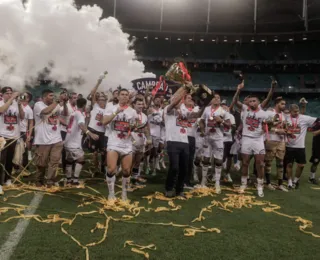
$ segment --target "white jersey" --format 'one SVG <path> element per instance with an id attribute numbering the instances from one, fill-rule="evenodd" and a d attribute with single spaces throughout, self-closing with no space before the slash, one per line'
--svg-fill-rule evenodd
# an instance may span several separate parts
<path id="1" fill-rule="evenodd" d="M 258 107 L 256 111 L 251 110 L 248 106 L 243 104 L 242 108 L 243 124 L 242 136 L 244 136 L 254 138 L 263 138 L 264 134 L 263 127 L 264 119 L 265 121 L 268 117 L 268 113 L 264 111 L 259 107 Z"/>
<path id="2" fill-rule="evenodd" d="M 295 137 L 293 138 L 288 136 L 288 138 L 287 147 L 294 148 L 305 148 L 305 138 L 307 133 L 307 129 L 313 125 L 317 118 L 304 115 L 300 115 L 296 118 L 292 118 L 289 114 L 288 116 L 286 116 L 287 125 L 287 129 L 293 133 Z"/>
<path id="3" fill-rule="evenodd" d="M 102 121 L 105 110 L 105 108 L 101 108 L 98 104 L 94 104 L 93 108 L 90 113 L 90 121 L 88 126 L 92 129 L 96 130 L 97 132 L 101 132 L 105 133 L 105 127 L 102 123 L 101 121 Z"/>
<path id="4" fill-rule="evenodd" d="M 67 129 L 67 133 L 66 138 L 64 142 L 64 146 L 67 148 L 80 149 L 82 148 L 82 131 L 79 126 L 79 124 L 83 123 L 84 125 L 85 121 L 85 115 L 79 111 L 77 110 L 70 115 L 69 119 L 69 123 Z"/>
<path id="5" fill-rule="evenodd" d="M 0 136 L 7 138 L 19 138 L 20 134 L 20 116 L 19 111 L 18 104 L 15 100 L 13 102 L 5 112 L 0 114 Z M 1 107 L 5 104 L 3 100 L 1 100 L 0 103 L 0 107 Z"/>
<path id="6" fill-rule="evenodd" d="M 201 118 L 205 121 L 206 131 L 207 134 L 209 139 L 216 140 L 222 140 L 223 136 L 224 128 L 222 124 L 218 124 L 214 118 L 216 117 L 220 117 L 224 120 L 228 120 L 229 118 L 229 113 L 228 113 L 221 107 L 220 106 L 215 109 L 214 110 L 211 106 L 207 106 L 209 107 L 206 107 L 203 113 Z"/>
<path id="7" fill-rule="evenodd" d="M 148 119 L 150 128 L 150 135 L 155 137 L 159 137 L 160 139 L 161 133 L 161 123 L 163 120 L 163 109 L 158 109 L 152 108 L 152 113 L 148 115 Z"/>
<path id="8" fill-rule="evenodd" d="M 64 111 L 64 107 L 62 106 L 60 110 L 60 117 L 65 121 L 66 125 L 67 126 L 62 125 L 61 126 L 61 131 L 66 132 L 67 132 L 67 127 L 69 125 L 69 121 L 71 116 L 77 109 L 77 107 L 75 106 L 73 107 L 68 100 L 67 104 L 67 108 L 68 116 L 64 116 L 63 109 Z"/>
<path id="9" fill-rule="evenodd" d="M 181 110 L 173 109 L 168 113 L 167 111 L 169 106 L 166 106 L 164 110 L 164 116 L 166 131 L 166 141 L 169 142 L 169 141 L 176 142 L 188 143 L 188 137 L 187 133 L 188 123 L 187 114 L 185 110 Z"/>
<path id="10" fill-rule="evenodd" d="M 196 134 L 198 126 L 197 122 L 197 118 L 189 118 L 188 121 L 188 125 L 187 132 L 188 136 L 192 137 L 196 137 Z M 186 110 L 187 113 L 195 113 L 199 112 L 199 107 L 197 106 L 191 109 L 191 110 L 184 105 L 186 104 L 182 104 L 180 108 L 182 110 Z"/>
<path id="11" fill-rule="evenodd" d="M 142 146 L 144 145 L 145 135 L 145 130 L 147 126 L 148 128 L 148 120 L 147 116 L 143 113 L 139 113 L 141 114 L 138 114 L 138 123 L 141 127 L 137 128 L 139 129 L 134 129 L 131 134 L 133 139 L 133 145 L 136 146 Z"/>
<path id="12" fill-rule="evenodd" d="M 34 106 L 35 131 L 35 135 L 34 142 L 35 145 L 48 145 L 57 143 L 62 141 L 61 134 L 60 123 L 59 119 L 61 106 L 57 105 L 55 109 L 51 113 L 47 115 L 41 115 L 41 111 L 48 107 L 43 101 L 38 101 Z"/>
<path id="13" fill-rule="evenodd" d="M 127 108 L 115 116 L 110 124 L 111 128 L 111 132 L 108 139 L 108 146 L 111 146 L 116 147 L 122 149 L 131 149 L 132 151 L 132 139 L 130 136 L 130 131 L 131 125 L 135 125 L 137 121 L 139 118 L 136 112 L 133 108 L 129 107 L 127 107 Z M 104 115 L 109 116 L 116 112 L 119 108 L 119 104 L 118 104 L 111 107 L 107 111 L 106 110 Z"/>
<path id="14" fill-rule="evenodd" d="M 235 119 L 235 117 L 230 113 L 228 113 L 228 116 L 230 120 L 231 124 L 231 126 L 229 127 L 225 127 L 223 128 L 224 132 L 224 142 L 231 142 L 233 141 L 232 130 L 232 126 L 236 124 Z"/>
<path id="15" fill-rule="evenodd" d="M 105 126 L 105 136 L 108 137 L 111 133 L 111 128 L 110 124 L 109 124 Z M 105 109 L 104 114 L 105 115 L 107 111 L 111 109 L 111 111 L 114 105 L 113 102 L 108 102 Z"/>
<path id="16" fill-rule="evenodd" d="M 279 113 L 276 112 L 274 108 L 267 110 L 266 112 L 268 115 L 268 119 L 266 120 L 274 122 L 274 119 L 276 119 L 278 123 L 276 124 L 278 125 L 274 125 L 274 128 L 281 129 L 285 128 L 284 127 L 285 121 L 285 115 L 283 112 Z M 281 142 L 285 142 L 285 135 L 281 135 L 274 133 L 270 131 L 272 129 L 269 129 L 269 140 L 272 141 Z"/>
<path id="17" fill-rule="evenodd" d="M 33 120 L 34 119 L 33 112 L 33 111 L 29 105 L 25 105 L 27 106 L 23 106 L 24 114 L 25 114 L 24 119 L 20 121 L 20 132 L 26 133 L 28 129 L 28 126 L 29 120 Z"/>

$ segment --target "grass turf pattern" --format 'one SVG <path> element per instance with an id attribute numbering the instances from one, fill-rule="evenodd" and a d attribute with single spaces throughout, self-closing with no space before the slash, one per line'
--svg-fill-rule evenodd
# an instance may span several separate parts
<path id="1" fill-rule="evenodd" d="M 210 208 L 212 212 L 203 212 L 204 220 L 193 222 L 198 217 L 201 210 L 210 205 L 213 200 L 222 202 L 226 195 L 235 193 L 223 190 L 221 195 L 194 197 L 186 201 L 176 199 L 171 207 L 167 201 L 154 200 L 148 205 L 148 200 L 141 197 L 153 194 L 157 191 L 163 192 L 165 172 L 161 172 L 157 177 L 150 177 L 146 187 L 128 194 L 130 201 L 139 201 L 139 206 L 154 209 L 161 207 L 172 209 L 176 206 L 182 207 L 175 211 L 146 212 L 142 209 L 138 216 L 130 220 L 124 221 L 110 221 L 106 239 L 100 244 L 89 248 L 90 259 L 143 259 L 142 255 L 133 253 L 130 249 L 139 247 L 130 246 L 124 247 L 125 241 L 132 241 L 136 244 L 143 245 L 155 244 L 157 250 L 142 250 L 149 253 L 151 259 L 279 259 L 317 259 L 320 252 L 318 239 L 298 231 L 299 224 L 292 219 L 263 211 L 261 206 L 255 206 L 248 208 L 232 209 L 232 213 L 215 207 Z M 84 250 L 61 231 L 61 222 L 53 223 L 42 223 L 32 220 L 14 253 L 11 259 L 85 259 L 86 255 Z M 78 194 L 80 192 L 90 194 L 100 198 L 107 197 L 107 185 L 102 181 L 89 179 L 86 184 L 100 193 L 100 195 L 91 189 L 68 189 L 49 195 L 45 195 L 35 214 L 42 215 L 45 219 L 48 215 L 59 214 L 60 218 L 72 219 L 77 212 L 97 211 L 103 204 L 95 203 L 83 205 L 94 200 Z M 320 190 L 311 189 L 315 187 L 307 183 L 307 179 L 310 165 L 306 165 L 299 190 L 286 193 L 279 191 L 270 192 L 265 188 L 265 200 L 281 206 L 280 212 L 293 216 L 300 216 L 313 222 L 312 232 L 319 234 L 320 230 L 319 226 L 320 220 L 319 212 L 320 208 L 317 202 Z M 83 244 L 87 244 L 98 241 L 103 237 L 104 229 L 97 229 L 91 233 L 98 223 L 105 225 L 106 216 L 97 213 L 77 217 L 71 225 L 64 225 L 65 230 Z M 0 198 L 0 208 L 9 207 L 8 203 L 28 205 L 33 197 L 32 193 L 25 194 L 17 198 L 11 197 L 22 192 L 12 190 L 5 193 L 4 197 Z M 196 233 L 193 237 L 184 236 L 184 228 L 170 226 L 154 225 L 149 223 L 171 223 L 218 229 L 222 232 Z M 18 220 L 14 219 L 8 222 L 0 224 L 0 243 L 3 244 L 9 234 L 14 228 Z M 116 219 L 121 219 L 123 215 L 133 215 L 130 211 L 116 212 L 105 209 L 105 214 Z M 0 214 L 0 222 L 17 214 L 11 211 Z M 311 136 L 307 136 L 307 154 L 309 159 L 311 147 Z M 240 182 L 240 173 L 234 173 L 235 184 Z"/>

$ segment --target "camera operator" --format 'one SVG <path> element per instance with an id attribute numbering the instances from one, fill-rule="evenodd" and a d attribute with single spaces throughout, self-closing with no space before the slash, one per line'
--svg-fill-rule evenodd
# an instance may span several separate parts
<path id="1" fill-rule="evenodd" d="M 16 101 L 16 99 L 19 95 L 18 91 L 13 93 L 11 87 L 3 87 L 1 91 L 3 98 L 0 102 L 0 136 L 4 138 L 6 142 L 4 148 L 1 152 L 1 157 L 0 161 L 3 167 L 0 168 L 0 194 L 3 194 L 2 185 L 10 186 L 12 184 L 11 179 L 11 175 L 13 166 L 12 162 L 15 150 L 16 145 L 16 141 L 20 136 L 20 129 L 19 125 L 20 121 L 24 119 L 24 112 L 21 103 Z"/>

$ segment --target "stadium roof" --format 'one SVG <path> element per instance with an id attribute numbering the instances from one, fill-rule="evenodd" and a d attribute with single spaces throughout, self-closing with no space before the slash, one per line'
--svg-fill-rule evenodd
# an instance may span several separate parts
<path id="1" fill-rule="evenodd" d="M 320 35 L 320 0 L 96 0 L 92 1 L 86 0 L 76 0 L 77 5 L 88 5 L 97 4 L 104 10 L 103 17 L 115 16 L 123 26 L 124 30 L 133 33 L 171 34 L 216 35 L 253 35 L 270 34 L 279 35 L 287 33 L 294 34 Z M 256 11 L 256 24 L 255 21 L 255 9 Z"/>

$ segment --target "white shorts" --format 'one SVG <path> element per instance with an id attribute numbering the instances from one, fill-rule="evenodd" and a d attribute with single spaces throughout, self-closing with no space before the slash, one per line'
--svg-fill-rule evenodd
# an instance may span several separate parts
<path id="1" fill-rule="evenodd" d="M 84 151 L 80 148 L 69 148 L 65 147 L 66 155 L 66 161 L 71 162 L 76 161 L 82 158 L 84 158 Z"/>
<path id="2" fill-rule="evenodd" d="M 130 154 L 132 154 L 133 150 L 133 148 L 132 147 L 124 148 L 116 147 L 118 146 L 109 145 L 107 148 L 107 152 L 112 151 L 114 151 L 118 153 L 120 157 L 122 157 L 126 156 Z"/>
<path id="3" fill-rule="evenodd" d="M 166 136 L 166 132 L 164 131 L 166 131 L 164 127 L 161 128 L 161 132 L 160 137 L 161 135 L 160 139 L 160 143 L 163 144 L 165 143 L 166 139 L 165 134 Z"/>
<path id="4" fill-rule="evenodd" d="M 241 144 L 237 142 L 234 142 L 231 147 L 230 154 L 234 155 L 238 155 L 240 153 L 241 149 Z"/>
<path id="5" fill-rule="evenodd" d="M 203 156 L 209 158 L 213 157 L 214 158 L 218 160 L 223 160 L 224 146 L 224 144 L 223 139 L 219 140 L 206 139 L 206 143 L 204 148 L 204 152 Z"/>
<path id="6" fill-rule="evenodd" d="M 160 141 L 160 137 L 152 136 L 151 135 L 152 139 L 152 145 L 154 148 L 158 148 L 159 146 Z"/>
<path id="7" fill-rule="evenodd" d="M 242 137 L 241 146 L 241 153 L 244 154 L 250 155 L 255 154 L 253 155 L 260 154 L 265 154 L 265 147 L 263 137 L 259 138 L 253 138 L 245 136 Z"/>
<path id="8" fill-rule="evenodd" d="M 144 153 L 145 151 L 145 145 L 133 145 L 133 153 L 139 153 L 137 152 L 141 153 Z"/>
<path id="9" fill-rule="evenodd" d="M 204 140 L 205 138 L 200 136 L 196 136 L 196 142 L 195 157 L 197 158 L 201 158 L 203 156 L 204 150 Z"/>

